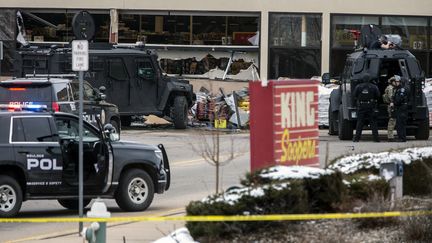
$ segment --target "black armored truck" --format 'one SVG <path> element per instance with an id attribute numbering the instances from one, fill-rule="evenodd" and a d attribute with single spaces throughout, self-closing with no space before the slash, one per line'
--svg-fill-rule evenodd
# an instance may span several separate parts
<path id="1" fill-rule="evenodd" d="M 130 126 L 133 116 L 154 115 L 171 120 L 177 129 L 184 129 L 187 125 L 189 108 L 193 105 L 195 98 L 192 85 L 186 80 L 167 76 L 159 66 L 157 54 L 141 45 L 120 46 L 101 43 L 90 43 L 89 50 L 89 69 L 83 77 L 94 87 L 106 86 L 107 102 L 117 105 L 120 113 L 122 126 Z M 14 66 L 14 77 L 24 77 L 29 74 L 73 74 L 71 49 L 68 43 L 62 46 L 27 46 L 17 50 Z"/>
<path id="2" fill-rule="evenodd" d="M 397 47 L 388 49 L 376 48 L 361 48 L 348 55 L 346 60 L 344 69 L 338 81 L 339 87 L 331 92 L 330 97 L 330 103 L 328 113 L 330 135 L 338 135 L 340 140 L 352 140 L 357 117 L 357 106 L 354 101 L 353 96 L 353 92 L 356 86 L 363 82 L 363 78 L 367 72 L 372 81 L 377 85 L 382 96 L 385 89 L 388 85 L 388 80 L 395 75 L 399 75 L 408 81 L 405 85 L 409 88 L 407 131 L 407 136 L 415 136 L 416 139 L 425 140 L 429 139 L 429 114 L 426 99 L 423 90 L 425 83 L 425 76 L 418 61 L 413 54 L 406 50 Z M 381 97 L 377 102 L 377 115 L 378 127 L 381 129 L 387 129 L 388 116 L 387 106 Z M 329 83 L 329 74 L 323 74 L 323 83 Z"/>
<path id="3" fill-rule="evenodd" d="M 46 112 L 46 105 L 22 105 L 18 107 L 14 105 L 0 105 L 0 151 L 2 155 L 0 159 L 0 217 L 12 217 L 17 214 L 23 201 L 38 199 L 48 199 L 57 200 L 64 207 L 70 209 L 78 209 L 78 138 L 79 120 L 77 116 L 69 113 L 55 112 Z M 106 124 L 102 129 L 100 121 L 98 128 L 84 121 L 83 128 L 83 160 L 84 206 L 88 205 L 93 198 L 114 198 L 121 209 L 128 211 L 142 211 L 149 207 L 152 202 L 155 193 L 162 193 L 170 188 L 170 174 L 168 158 L 163 145 L 154 146 L 120 141 L 111 124 Z"/>

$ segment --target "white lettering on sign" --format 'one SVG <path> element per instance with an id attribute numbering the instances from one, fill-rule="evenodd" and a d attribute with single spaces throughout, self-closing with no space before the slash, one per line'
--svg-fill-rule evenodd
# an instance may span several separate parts
<path id="1" fill-rule="evenodd" d="M 314 93 L 313 91 L 308 91 L 306 92 L 291 92 L 281 93 L 281 124 L 282 128 L 293 128 L 298 127 L 313 126 L 315 123 L 315 108 L 313 107 Z"/>
<path id="2" fill-rule="evenodd" d="M 72 41 L 72 70 L 75 71 L 88 71 L 88 66 L 89 61 L 88 52 L 88 41 L 86 40 L 76 40 Z"/>
<path id="3" fill-rule="evenodd" d="M 37 168 L 47 171 L 48 170 L 62 170 L 62 166 L 57 165 L 57 160 L 55 159 L 44 158 L 40 159 L 34 158 L 27 158 L 27 170 L 31 170 Z"/>

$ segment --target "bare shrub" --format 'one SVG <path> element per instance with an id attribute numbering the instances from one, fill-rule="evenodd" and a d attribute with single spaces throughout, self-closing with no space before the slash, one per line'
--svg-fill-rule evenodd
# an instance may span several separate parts
<path id="1" fill-rule="evenodd" d="M 375 212 L 379 212 L 391 211 L 392 207 L 390 202 L 381 194 L 375 194 L 366 201 L 363 205 L 358 208 L 358 211 L 362 213 Z M 355 219 L 354 222 L 356 222 L 357 227 L 361 229 L 368 229 L 393 226 L 399 224 L 399 219 L 396 217 L 376 217 L 371 218 L 367 218 Z"/>
<path id="2" fill-rule="evenodd" d="M 432 240 L 432 216 L 430 215 L 424 216 L 418 216 L 408 217 L 403 220 L 402 221 L 402 234 L 406 241 L 411 242 L 415 241 L 418 242 L 431 242 Z"/>

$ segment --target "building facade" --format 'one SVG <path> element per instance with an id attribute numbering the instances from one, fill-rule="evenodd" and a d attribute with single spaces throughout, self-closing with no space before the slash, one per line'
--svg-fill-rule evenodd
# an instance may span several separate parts
<path id="1" fill-rule="evenodd" d="M 2 0 L 0 4 L 0 40 L 4 43 L 5 58 L 2 62 L 2 73 L 8 75 L 11 71 L 13 54 L 16 43 L 17 32 L 22 31 L 30 43 L 46 42 L 53 43 L 67 43 L 73 39 L 71 24 L 74 14 L 80 10 L 88 10 L 92 15 L 96 25 L 96 34 L 93 41 L 126 44 L 144 41 L 148 47 L 157 50 L 161 66 L 168 74 L 204 78 L 227 78 L 243 80 L 256 79 L 257 69 L 262 80 L 275 79 L 280 77 L 301 78 L 309 78 L 329 71 L 334 77 L 341 73 L 346 55 L 353 50 L 355 39 L 354 32 L 359 31 L 362 26 L 372 24 L 379 26 L 384 34 L 397 34 L 401 36 L 403 48 L 409 49 L 418 59 L 427 76 L 432 78 L 432 45 L 431 41 L 432 1 L 424 0 L 381 2 L 367 0 L 359 2 L 335 0 L 320 1 L 316 0 L 291 1 L 273 0 L 235 0 L 205 1 L 187 0 L 177 1 L 173 0 L 157 1 L 124 0 L 86 1 L 82 0 L 68 1 L 50 0 L 30 1 Z M 17 22 L 16 14 L 22 15 L 23 31 L 20 21 Z"/>

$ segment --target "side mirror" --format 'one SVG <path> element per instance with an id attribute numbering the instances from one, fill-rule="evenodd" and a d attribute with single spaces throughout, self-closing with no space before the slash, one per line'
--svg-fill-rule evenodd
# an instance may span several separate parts
<path id="1" fill-rule="evenodd" d="M 322 83 L 325 85 L 330 83 L 330 74 L 328 73 L 324 73 L 322 76 Z"/>
<path id="2" fill-rule="evenodd" d="M 120 135 L 117 133 L 110 133 L 109 136 L 110 140 L 113 141 L 119 141 L 120 139 Z"/>

